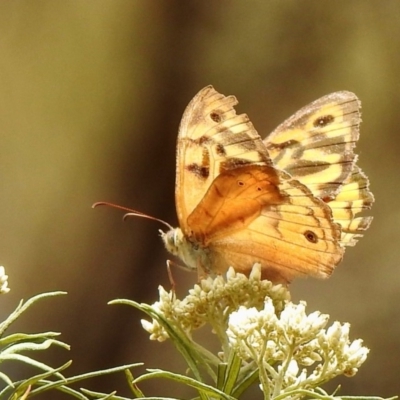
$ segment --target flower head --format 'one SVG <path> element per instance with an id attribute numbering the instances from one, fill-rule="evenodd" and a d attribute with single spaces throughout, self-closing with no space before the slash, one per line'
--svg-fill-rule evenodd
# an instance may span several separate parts
<path id="1" fill-rule="evenodd" d="M 248 277 L 229 268 L 225 279 L 221 276 L 214 278 L 208 277 L 197 284 L 190 290 L 188 295 L 182 300 L 177 299 L 174 293 L 168 293 L 161 287 L 159 288 L 160 300 L 152 305 L 171 323 L 175 324 L 189 335 L 196 329 L 209 322 L 214 331 L 218 332 L 227 330 L 229 314 L 241 307 L 261 309 L 264 305 L 264 301 L 266 297 L 270 298 L 274 308 L 278 312 L 282 310 L 286 301 L 291 297 L 289 291 L 281 285 L 275 285 L 266 280 L 262 280 L 260 267 L 257 263 Z M 151 338 L 157 340 L 164 340 L 167 336 L 158 329 L 158 323 L 153 320 L 153 322 L 145 321 L 142 325 L 148 332 L 152 334 Z"/>
<path id="2" fill-rule="evenodd" d="M 353 376 L 361 365 L 366 359 L 369 350 L 363 346 L 360 339 L 350 342 L 349 337 L 349 323 L 341 324 L 335 321 L 328 329 L 324 329 L 330 316 L 316 312 L 306 315 L 306 302 L 295 304 L 288 301 L 280 314 L 275 313 L 270 299 L 266 298 L 264 308 L 260 310 L 242 307 L 230 314 L 227 334 L 231 346 L 243 360 L 255 362 L 259 369 L 265 368 L 272 377 L 281 375 L 279 381 L 282 389 L 316 387 L 321 383 L 338 375 Z"/>
<path id="3" fill-rule="evenodd" d="M 207 351 L 202 352 L 206 358 L 217 364 L 221 359 L 226 363 L 234 353 L 240 360 L 243 375 L 258 371 L 263 392 L 276 393 L 297 390 L 311 390 L 326 381 L 338 375 L 353 376 L 366 358 L 369 351 L 359 339 L 351 342 L 349 338 L 350 324 L 335 322 L 327 328 L 329 316 L 318 312 L 307 314 L 305 302 L 292 303 L 287 288 L 261 279 L 260 265 L 255 265 L 249 277 L 229 269 L 225 280 L 221 275 L 214 279 L 210 277 L 195 285 L 183 300 L 177 299 L 174 292 L 166 292 L 161 286 L 159 289 L 160 297 L 159 301 L 150 306 L 152 321 L 142 321 L 142 327 L 151 334 L 150 339 L 162 341 L 168 339 L 177 340 L 180 347 L 184 342 L 198 350 L 202 347 L 194 342 L 191 335 L 194 330 L 208 323 L 221 342 L 223 351 L 217 360 L 213 359 Z"/>
<path id="4" fill-rule="evenodd" d="M 8 288 L 8 275 L 5 274 L 5 268 L 2 266 L 0 266 L 0 294 L 4 294 L 9 292 L 10 290 L 10 288 Z"/>

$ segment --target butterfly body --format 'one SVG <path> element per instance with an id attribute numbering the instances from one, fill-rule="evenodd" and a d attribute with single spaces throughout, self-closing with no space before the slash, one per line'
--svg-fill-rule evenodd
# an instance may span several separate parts
<path id="1" fill-rule="evenodd" d="M 235 97 L 221 95 L 209 85 L 196 95 L 185 110 L 179 130 L 177 149 L 176 205 L 180 227 L 161 235 L 167 249 L 182 260 L 189 269 L 196 269 L 200 277 L 224 273 L 231 265 L 238 272 L 249 273 L 254 263 L 260 263 L 263 276 L 275 282 L 287 283 L 298 276 L 328 277 L 342 258 L 345 246 L 354 244 L 358 235 L 370 225 L 371 217 L 354 217 L 357 213 L 371 206 L 373 199 L 368 187 L 368 180 L 357 166 L 353 148 L 358 137 L 359 103 L 356 97 L 348 92 L 338 92 L 312 103 L 285 122 L 263 141 L 245 114 L 237 115 L 234 106 L 238 103 Z"/>

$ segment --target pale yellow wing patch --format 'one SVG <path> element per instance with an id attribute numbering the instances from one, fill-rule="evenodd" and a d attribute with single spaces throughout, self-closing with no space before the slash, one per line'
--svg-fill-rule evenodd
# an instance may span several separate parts
<path id="1" fill-rule="evenodd" d="M 358 213 L 371 208 L 374 198 L 369 189 L 369 184 L 368 179 L 360 169 L 355 165 L 352 173 L 345 181 L 342 186 L 340 191 L 334 200 L 330 201 L 328 204 L 332 211 L 333 220 L 341 225 L 342 230 L 340 242 L 346 246 L 354 246 L 357 242 L 357 238 L 362 236 L 363 232 L 368 229 L 372 221 L 372 216 L 356 217 Z"/>
<path id="2" fill-rule="evenodd" d="M 323 97 L 300 110 L 282 124 L 266 138 L 264 142 L 275 165 L 279 168 L 284 170 L 309 188 L 316 197 L 323 198 L 332 198 L 339 191 L 342 184 L 352 171 L 355 159 L 353 149 L 359 137 L 360 109 L 360 104 L 356 96 L 349 92 L 337 92 Z"/>
<path id="3" fill-rule="evenodd" d="M 355 217 L 359 212 L 370 208 L 374 200 L 373 196 L 369 189 L 368 179 L 356 165 L 357 158 L 353 150 L 359 137 L 360 111 L 360 102 L 353 93 L 343 91 L 330 94 L 317 100 L 300 110 L 277 128 L 264 141 L 272 159 L 277 167 L 283 169 L 309 188 L 313 195 L 324 200 L 331 207 L 333 220 L 341 225 L 342 231 L 340 241 L 342 245 L 352 246 L 357 242 L 356 238 L 371 225 L 372 217 Z"/>

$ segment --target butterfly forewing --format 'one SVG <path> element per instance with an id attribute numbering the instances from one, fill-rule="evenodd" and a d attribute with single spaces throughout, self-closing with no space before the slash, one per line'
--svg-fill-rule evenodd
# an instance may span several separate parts
<path id="1" fill-rule="evenodd" d="M 234 107 L 237 103 L 235 96 L 225 96 L 219 93 L 211 86 L 207 86 L 198 93 L 189 104 L 184 113 L 179 131 L 177 149 L 176 203 L 178 218 L 182 229 L 185 234 L 190 234 L 187 224 L 187 218 L 205 195 L 215 178 L 223 172 L 249 165 L 270 165 L 271 161 L 262 140 L 245 114 L 237 115 Z"/>

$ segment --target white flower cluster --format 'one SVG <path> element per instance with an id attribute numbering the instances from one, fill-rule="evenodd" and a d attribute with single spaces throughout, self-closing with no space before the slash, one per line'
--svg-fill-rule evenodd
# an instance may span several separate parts
<path id="1" fill-rule="evenodd" d="M 192 332 L 206 323 L 210 324 L 221 343 L 223 352 L 219 354 L 219 360 L 227 361 L 233 352 L 241 358 L 242 370 L 245 374 L 258 369 L 262 391 L 276 394 L 298 389 L 311 389 L 341 374 L 352 377 L 366 359 L 369 350 L 362 346 L 362 340 L 349 341 L 349 324 L 336 322 L 326 329 L 329 316 L 316 311 L 307 315 L 305 302 L 295 304 L 290 301 L 290 294 L 286 288 L 261 279 L 261 271 L 259 265 L 255 265 L 251 274 L 247 277 L 230 269 L 227 274 L 226 280 L 221 277 L 205 279 L 195 286 L 183 300 L 176 299 L 175 293 L 159 288 L 160 300 L 148 308 L 153 321 L 142 320 L 142 327 L 151 334 L 150 339 L 162 341 L 170 337 L 174 341 L 179 335 L 198 350 L 199 345 L 192 340 Z"/>
<path id="2" fill-rule="evenodd" d="M 283 309 L 285 302 L 290 299 L 290 292 L 281 285 L 274 285 L 266 280 L 261 280 L 261 267 L 256 263 L 249 277 L 235 272 L 232 268 L 228 270 L 226 280 L 221 276 L 205 279 L 195 286 L 183 300 L 176 299 L 174 292 L 166 292 L 163 287 L 159 287 L 160 300 L 152 305 L 155 312 L 161 315 L 170 323 L 178 327 L 188 335 L 194 330 L 209 322 L 216 332 L 226 331 L 229 315 L 241 305 L 248 308 L 253 307 L 259 309 L 263 307 L 265 298 L 270 297 L 274 308 L 278 312 Z M 150 339 L 162 341 L 168 338 L 168 334 L 158 320 L 153 319 L 153 321 L 141 320 L 143 328 L 151 334 Z"/>
<path id="3" fill-rule="evenodd" d="M 268 376 L 280 385 L 279 392 L 283 389 L 314 387 L 323 382 L 341 374 L 352 377 L 366 359 L 369 350 L 362 346 L 362 340 L 349 341 L 349 324 L 341 324 L 335 321 L 327 330 L 328 315 L 315 312 L 307 315 L 305 311 L 305 301 L 298 304 L 288 302 L 280 315 L 276 313 L 271 300 L 266 297 L 263 309 L 241 307 L 230 315 L 227 333 L 231 346 L 244 361 L 255 361 L 259 369 L 265 369 Z"/>
<path id="4" fill-rule="evenodd" d="M 4 294 L 9 292 L 10 290 L 10 288 L 8 288 L 8 275 L 5 274 L 5 268 L 2 266 L 0 266 L 0 294 Z"/>

